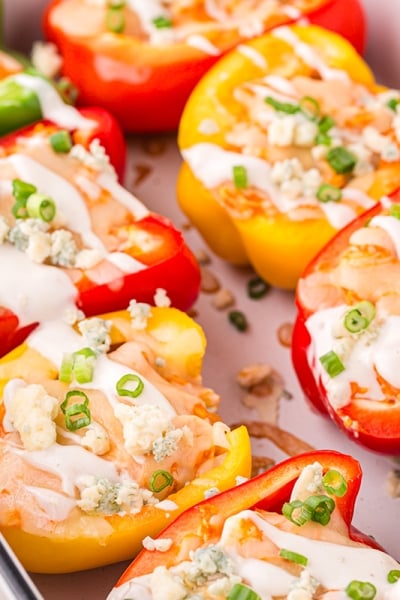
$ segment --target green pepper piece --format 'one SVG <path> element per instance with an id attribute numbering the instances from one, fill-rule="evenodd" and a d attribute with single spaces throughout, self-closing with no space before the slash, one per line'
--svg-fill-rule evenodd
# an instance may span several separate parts
<path id="1" fill-rule="evenodd" d="M 26 89 L 14 80 L 12 76 L 0 81 L 0 135 L 4 135 L 43 118 L 39 99 L 33 90 Z"/>

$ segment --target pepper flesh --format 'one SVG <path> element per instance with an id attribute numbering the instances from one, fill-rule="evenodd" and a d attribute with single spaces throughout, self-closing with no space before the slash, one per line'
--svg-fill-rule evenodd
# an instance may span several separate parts
<path id="1" fill-rule="evenodd" d="M 272 168 L 294 157 L 302 164 L 305 174 L 317 167 L 323 179 L 327 179 L 330 167 L 309 156 L 313 149 L 293 146 L 288 149 L 267 142 L 268 115 L 263 121 L 261 87 L 270 78 L 272 88 L 278 78 L 281 82 L 279 94 L 291 87 L 293 80 L 302 84 L 305 78 L 312 83 L 312 65 L 303 63 L 300 53 L 313 52 L 331 69 L 338 70 L 367 93 L 380 94 L 385 89 L 377 86 L 367 65 L 346 41 L 332 33 L 314 26 L 285 28 L 281 40 L 276 30 L 231 52 L 207 73 L 191 95 L 181 119 L 178 141 L 184 161 L 177 183 L 178 200 L 181 208 L 198 230 L 209 246 L 222 258 L 236 265 L 251 264 L 262 278 L 272 284 L 285 289 L 293 289 L 303 269 L 318 251 L 341 227 L 328 219 L 325 214 L 336 202 L 327 207 L 312 195 L 307 196 L 303 216 L 295 203 L 301 200 L 284 196 L 270 176 Z M 400 161 L 388 162 L 381 161 L 369 176 L 369 182 L 363 188 L 364 200 L 352 208 L 352 219 L 365 210 L 383 195 L 392 192 L 400 183 Z M 236 190 L 227 169 L 233 160 L 249 165 L 248 170 L 253 179 L 246 189 Z M 343 189 L 360 184 L 363 176 L 351 177 L 331 173 L 333 182 L 340 179 Z M 301 48 L 298 56 L 291 45 L 285 43 L 286 33 L 295 35 Z M 206 168 L 201 158 L 203 152 L 208 155 L 214 151 L 213 164 Z M 260 113 L 256 120 L 251 112 L 259 106 Z M 249 131 L 243 130 L 243 123 L 247 124 Z M 358 124 L 354 130 L 360 133 Z M 288 204 L 291 200 L 293 209 Z"/>
<path id="2" fill-rule="evenodd" d="M 87 104 L 100 104 L 114 113 L 127 131 L 163 131 L 176 129 L 187 98 L 198 81 L 222 55 L 248 38 L 266 31 L 274 27 L 292 22 L 305 16 L 312 23 L 318 24 L 343 34 L 362 52 L 365 46 L 365 16 L 359 0 L 318 0 L 306 3 L 297 3 L 298 16 L 294 17 L 279 8 L 268 14 L 264 23 L 260 23 L 257 32 L 241 33 L 237 23 L 227 28 L 226 24 L 210 18 L 201 1 L 195 10 L 175 8 L 177 22 L 182 18 L 192 31 L 201 35 L 192 35 L 193 41 L 183 39 L 149 42 L 145 31 L 138 34 L 138 18 L 132 18 L 137 27 L 133 31 L 117 33 L 108 30 L 103 26 L 86 28 L 81 22 L 79 29 L 74 22 L 74 10 L 65 0 L 52 0 L 45 11 L 44 28 L 47 38 L 57 45 L 63 58 L 63 71 L 74 83 L 80 91 L 80 102 Z M 99 18 L 99 9 L 95 9 L 93 13 L 97 23 L 104 23 L 105 8 Z M 84 10 L 85 2 L 79 2 L 75 10 Z M 211 30 L 203 35 L 203 27 L 211 23 Z M 82 19 L 91 19 L 89 12 Z"/>
<path id="3" fill-rule="evenodd" d="M 249 475 L 251 468 L 251 453 L 249 437 L 245 427 L 239 427 L 227 433 L 227 447 L 220 460 L 166 498 L 171 502 L 169 509 L 158 509 L 156 505 L 148 504 L 137 514 L 114 515 L 106 516 L 101 519 L 88 517 L 87 527 L 78 529 L 59 524 L 50 532 L 44 529 L 37 533 L 25 531 L 14 522 L 2 526 L 2 532 L 26 568 L 32 572 L 58 573 L 82 570 L 129 559 L 140 550 L 142 539 L 147 535 L 154 536 L 169 522 L 189 507 L 201 501 L 210 488 L 227 489 L 235 485 L 236 477 Z M 166 362 L 160 369 L 160 376 L 170 380 L 186 381 L 189 386 L 201 376 L 202 360 L 205 349 L 205 338 L 202 329 L 190 317 L 176 309 L 154 307 L 151 312 L 146 328 L 146 333 L 151 339 L 158 356 Z M 30 349 L 29 344 L 24 344 L 0 360 L 0 394 L 3 395 L 4 386 L 12 379 L 21 378 L 28 382 L 57 378 L 57 369 L 46 359 Z M 112 322 L 111 335 L 111 345 L 119 345 L 129 340 L 130 315 L 125 311 L 100 316 Z M 219 416 L 205 410 L 202 416 L 215 422 Z M 33 365 L 35 369 L 35 376 L 31 377 Z"/>

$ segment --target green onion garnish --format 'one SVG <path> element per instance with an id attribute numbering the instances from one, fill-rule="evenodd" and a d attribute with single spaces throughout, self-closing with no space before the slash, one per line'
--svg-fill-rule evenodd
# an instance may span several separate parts
<path id="1" fill-rule="evenodd" d="M 364 301 L 359 303 L 352 309 L 345 314 L 344 319 L 344 325 L 347 330 L 351 333 L 358 333 L 366 329 L 369 325 L 375 315 L 375 307 L 370 301 Z"/>
<path id="2" fill-rule="evenodd" d="M 299 109 L 308 119 L 312 121 L 316 121 L 320 114 L 320 106 L 317 100 L 310 96 L 305 96 L 300 99 L 299 104 Z"/>
<path id="3" fill-rule="evenodd" d="M 330 146 L 332 141 L 332 139 L 327 133 L 321 132 L 316 135 L 315 142 L 317 145 L 321 145 Z"/>
<path id="4" fill-rule="evenodd" d="M 74 379 L 80 384 L 92 382 L 96 355 L 96 354 L 91 348 L 87 347 L 70 354 L 64 354 L 59 373 L 59 380 L 64 382 L 69 383 Z"/>
<path id="5" fill-rule="evenodd" d="M 59 372 L 59 380 L 66 383 L 70 383 L 73 377 L 73 373 L 74 359 L 73 354 L 66 354 L 66 352 L 63 356 Z"/>
<path id="6" fill-rule="evenodd" d="M 304 502 L 304 506 L 308 508 L 311 512 L 311 520 L 319 523 L 324 526 L 328 524 L 330 520 L 331 515 L 335 507 L 335 501 L 328 496 L 324 495 L 312 495 L 307 498 Z"/>
<path id="7" fill-rule="evenodd" d="M 144 388 L 144 384 L 142 379 L 138 375 L 129 373 L 121 377 L 116 384 L 116 390 L 119 396 L 125 396 L 133 398 L 138 397 L 142 392 Z M 134 384 L 133 390 L 132 388 L 132 384 Z"/>
<path id="8" fill-rule="evenodd" d="M 26 207 L 26 201 L 16 201 L 12 207 L 12 213 L 16 219 L 22 219 L 27 218 L 28 215 Z"/>
<path id="9" fill-rule="evenodd" d="M 70 133 L 66 130 L 61 130 L 54 133 L 49 137 L 49 141 L 51 146 L 55 152 L 60 153 L 68 153 L 71 149 L 73 145 L 72 140 Z"/>
<path id="10" fill-rule="evenodd" d="M 348 597 L 354 600 L 372 600 L 375 598 L 377 591 L 375 586 L 369 582 L 365 582 L 354 580 L 348 584 L 345 591 Z"/>
<path id="11" fill-rule="evenodd" d="M 173 24 L 171 19 L 165 16 L 161 15 L 152 19 L 152 22 L 155 27 L 159 29 L 166 28 L 171 28 Z"/>
<path id="12" fill-rule="evenodd" d="M 389 108 L 395 112 L 397 111 L 397 107 L 398 107 L 400 103 L 400 99 L 396 98 L 391 98 L 387 103 L 387 105 Z"/>
<path id="13" fill-rule="evenodd" d="M 233 179 L 236 189 L 243 189 L 247 187 L 248 185 L 248 179 L 247 172 L 245 167 L 240 165 L 237 165 L 232 167 L 233 175 Z"/>
<path id="14" fill-rule="evenodd" d="M 323 203 L 332 202 L 336 202 L 340 201 L 342 197 L 342 193 L 341 189 L 337 187 L 330 184 L 323 184 L 317 189 L 316 196 L 319 201 Z"/>
<path id="15" fill-rule="evenodd" d="M 281 102 L 270 96 L 265 97 L 265 102 L 271 106 L 277 111 L 286 113 L 287 114 L 294 114 L 300 111 L 300 106 L 290 103 Z"/>
<path id="16" fill-rule="evenodd" d="M 325 134 L 335 125 L 335 121 L 334 120 L 331 116 L 327 115 L 325 115 L 319 120 L 318 125 L 318 129 L 321 134 Z"/>
<path id="17" fill-rule="evenodd" d="M 247 284 L 247 292 L 249 297 L 253 299 L 259 299 L 265 296 L 270 289 L 270 285 L 266 282 L 260 277 L 257 276 L 250 279 Z"/>
<path id="18" fill-rule="evenodd" d="M 12 192 L 17 202 L 27 201 L 28 197 L 32 194 L 36 192 L 37 190 L 36 186 L 19 179 L 14 179 L 12 182 Z"/>
<path id="19" fill-rule="evenodd" d="M 155 493 L 161 492 L 166 488 L 171 486 L 174 482 L 173 476 L 167 471 L 161 469 L 154 472 L 151 477 L 149 484 L 150 490 Z"/>
<path id="20" fill-rule="evenodd" d="M 289 520 L 295 524 L 299 526 L 303 525 L 311 519 L 311 510 L 305 506 L 303 502 L 299 500 L 295 500 L 293 501 L 284 503 L 282 509 L 282 514 Z"/>
<path id="21" fill-rule="evenodd" d="M 390 206 L 389 214 L 394 217 L 398 219 L 400 219 L 400 204 L 396 204 L 396 203 Z"/>
<path id="22" fill-rule="evenodd" d="M 324 489 L 330 494 L 338 497 L 342 497 L 347 491 L 347 484 L 342 474 L 338 471 L 334 469 L 330 469 L 323 477 L 322 482 Z"/>
<path id="23" fill-rule="evenodd" d="M 89 402 L 88 396 L 82 390 L 72 390 L 67 393 L 65 399 L 60 407 L 65 417 L 65 423 L 68 430 L 75 431 L 87 426 L 91 423 L 91 414 L 88 406 Z M 76 402 L 70 405 L 69 404 L 70 399 L 77 398 L 83 398 L 83 402 Z"/>
<path id="24" fill-rule="evenodd" d="M 399 579 L 400 581 L 400 570 L 390 570 L 387 576 L 387 581 L 390 583 L 396 583 Z"/>
<path id="25" fill-rule="evenodd" d="M 240 331 L 245 331 L 248 327 L 248 323 L 246 318 L 243 312 L 235 310 L 229 312 L 228 315 L 229 320 L 235 327 L 237 329 Z"/>
<path id="26" fill-rule="evenodd" d="M 53 220 L 56 213 L 56 207 L 53 199 L 46 195 L 36 192 L 30 195 L 27 200 L 26 204 L 26 208 L 28 216 L 32 218 L 39 218 L 46 222 L 49 222 Z"/>
<path id="27" fill-rule="evenodd" d="M 357 162 L 357 157 L 351 152 L 344 147 L 338 146 L 331 149 L 326 155 L 326 159 L 330 165 L 336 173 L 343 174 L 350 173 L 354 168 Z"/>
<path id="28" fill-rule="evenodd" d="M 282 548 L 280 551 L 280 556 L 292 562 L 305 566 L 308 564 L 308 558 L 301 554 Z"/>
<path id="29" fill-rule="evenodd" d="M 345 370 L 344 366 L 337 354 L 333 351 L 330 351 L 325 354 L 319 357 L 320 362 L 330 377 L 335 377 Z"/>
<path id="30" fill-rule="evenodd" d="M 111 7 L 107 10 L 106 17 L 106 28 L 110 31 L 114 33 L 122 33 L 125 27 L 125 19 L 123 14 L 121 8 L 117 7 Z"/>
<path id="31" fill-rule="evenodd" d="M 261 598 L 258 593 L 257 593 L 249 587 L 245 585 L 240 583 L 236 583 L 232 588 L 227 597 L 227 600 L 261 600 Z"/>

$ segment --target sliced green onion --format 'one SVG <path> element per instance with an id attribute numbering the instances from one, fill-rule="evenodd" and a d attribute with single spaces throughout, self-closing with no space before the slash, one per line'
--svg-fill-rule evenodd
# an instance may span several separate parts
<path id="1" fill-rule="evenodd" d="M 335 121 L 334 120 L 331 116 L 327 115 L 325 115 L 319 120 L 318 125 L 318 129 L 320 133 L 325 134 L 335 125 Z"/>
<path id="2" fill-rule="evenodd" d="M 26 207 L 26 200 L 24 201 L 16 201 L 12 207 L 12 213 L 16 219 L 22 219 L 27 218 L 28 215 Z"/>
<path id="3" fill-rule="evenodd" d="M 248 185 L 248 180 L 247 171 L 245 167 L 240 165 L 235 165 L 237 166 L 233 166 L 233 179 L 236 189 L 243 189 L 247 187 Z"/>
<path id="4" fill-rule="evenodd" d="M 344 320 L 344 325 L 347 330 L 351 333 L 358 333 L 366 329 L 369 324 L 367 320 L 361 313 L 358 309 L 354 308 L 346 313 Z"/>
<path id="5" fill-rule="evenodd" d="M 397 107 L 398 107 L 400 103 L 400 99 L 394 98 L 392 98 L 387 102 L 387 106 L 392 110 L 395 112 L 397 111 Z"/>
<path id="6" fill-rule="evenodd" d="M 328 162 L 333 169 L 336 173 L 343 174 L 350 173 L 354 168 L 357 162 L 357 157 L 351 152 L 344 147 L 338 146 L 333 148 L 327 153 L 326 158 Z"/>
<path id="7" fill-rule="evenodd" d="M 390 206 L 389 214 L 394 217 L 398 219 L 400 219 L 400 204 L 396 204 L 396 203 Z"/>
<path id="8" fill-rule="evenodd" d="M 228 314 L 228 318 L 230 322 L 234 325 L 237 330 L 242 331 L 246 331 L 248 327 L 248 323 L 246 317 L 243 312 L 235 310 L 234 311 L 230 311 Z"/>
<path id="9" fill-rule="evenodd" d="M 261 596 L 249 587 L 245 585 L 240 583 L 236 583 L 232 588 L 227 597 L 227 600 L 261 600 Z"/>
<path id="10" fill-rule="evenodd" d="M 328 524 L 330 520 L 331 515 L 335 507 L 335 501 L 331 498 L 325 495 L 312 495 L 307 498 L 304 502 L 304 507 L 307 507 L 311 512 L 311 520 L 319 523 L 324 526 Z"/>
<path id="11" fill-rule="evenodd" d="M 54 151 L 58 153 L 68 153 L 71 149 L 73 145 L 72 140 L 70 133 L 66 130 L 61 130 L 52 134 L 49 139 L 50 144 Z"/>
<path id="12" fill-rule="evenodd" d="M 282 509 L 282 514 L 289 520 L 295 524 L 299 526 L 303 525 L 307 522 L 311 520 L 311 509 L 304 505 L 303 501 L 297 500 L 292 501 L 284 503 Z"/>
<path id="13" fill-rule="evenodd" d="M 330 469 L 323 477 L 322 482 L 324 489 L 330 494 L 335 496 L 340 497 L 344 496 L 347 491 L 347 484 L 342 474 L 338 471 L 334 469 Z"/>
<path id="14" fill-rule="evenodd" d="M 301 554 L 282 548 L 280 551 L 280 556 L 292 562 L 305 566 L 308 564 L 308 558 Z"/>
<path id="15" fill-rule="evenodd" d="M 121 8 L 114 7 L 110 7 L 107 11 L 106 16 L 106 26 L 108 30 L 114 33 L 122 33 L 125 27 L 125 19 L 123 14 Z"/>
<path id="16" fill-rule="evenodd" d="M 257 276 L 250 279 L 247 284 L 247 292 L 249 297 L 253 299 L 259 299 L 265 296 L 270 289 L 270 285 L 266 282 L 260 277 Z"/>
<path id="17" fill-rule="evenodd" d="M 390 570 L 387 576 L 387 581 L 390 583 L 396 583 L 399 579 L 400 581 L 400 570 Z"/>
<path id="18" fill-rule="evenodd" d="M 377 591 L 375 586 L 369 582 L 365 582 L 354 580 L 348 584 L 345 591 L 348 597 L 354 600 L 372 600 L 375 598 Z"/>
<path id="19" fill-rule="evenodd" d="M 138 375 L 129 373 L 121 377 L 116 384 L 116 390 L 119 396 L 125 396 L 133 398 L 138 397 L 142 392 L 144 388 L 144 384 L 142 379 Z M 132 388 L 132 384 L 134 384 L 133 390 Z"/>
<path id="20" fill-rule="evenodd" d="M 320 114 L 320 106 L 317 100 L 310 96 L 305 96 L 300 99 L 299 104 L 299 108 L 302 113 L 310 120 L 315 121 L 317 120 Z"/>
<path id="21" fill-rule="evenodd" d="M 288 114 L 294 114 L 300 111 L 300 106 L 290 103 L 281 102 L 270 96 L 265 97 L 265 102 L 271 106 L 277 111 L 282 112 Z"/>
<path id="22" fill-rule="evenodd" d="M 325 354 L 319 357 L 320 362 L 330 377 L 334 378 L 346 369 L 337 354 L 333 351 L 330 351 Z"/>
<path id="23" fill-rule="evenodd" d="M 29 196 L 37 191 L 37 187 L 33 185 L 20 179 L 13 179 L 12 182 L 12 192 L 17 202 L 21 202 L 25 201 L 26 202 Z"/>
<path id="24" fill-rule="evenodd" d="M 34 218 L 39 218 L 46 222 L 49 222 L 53 220 L 56 213 L 56 207 L 53 199 L 46 195 L 37 192 L 32 194 L 31 194 L 27 200 L 26 205 L 27 212 L 29 217 Z"/>
<path id="25" fill-rule="evenodd" d="M 360 302 L 355 306 L 356 309 L 360 311 L 363 316 L 367 319 L 368 323 L 370 323 L 374 318 L 376 314 L 376 310 L 375 306 L 372 302 L 365 300 Z"/>
<path id="26" fill-rule="evenodd" d="M 154 472 L 151 477 L 149 484 L 150 490 L 155 493 L 161 492 L 166 488 L 171 486 L 174 482 L 173 476 L 167 471 L 161 469 Z"/>
<path id="27" fill-rule="evenodd" d="M 332 202 L 339 202 L 342 197 L 342 193 L 341 189 L 337 187 L 330 184 L 323 184 L 317 189 L 316 196 L 319 201 L 323 203 Z"/>
<path id="28" fill-rule="evenodd" d="M 61 77 L 56 83 L 56 87 L 63 99 L 66 103 L 72 105 L 76 103 L 79 93 L 77 88 L 68 77 Z"/>
<path id="29" fill-rule="evenodd" d="M 61 409 L 65 417 L 65 423 L 68 430 L 75 431 L 87 426 L 91 423 L 91 414 L 88 406 L 89 402 L 88 396 L 82 390 L 72 390 L 67 393 L 65 399 L 61 405 Z M 83 398 L 83 402 L 76 402 L 70 405 L 69 404 L 70 399 L 77 398 Z"/>
<path id="30" fill-rule="evenodd" d="M 93 380 L 94 366 L 94 357 L 87 357 L 82 354 L 76 353 L 74 356 L 73 374 L 76 382 L 82 384 L 91 382 Z"/>
<path id="31" fill-rule="evenodd" d="M 72 381 L 73 375 L 74 358 L 73 354 L 66 354 L 66 352 L 63 356 L 59 372 L 59 380 L 66 383 L 70 383 Z"/>
<path id="32" fill-rule="evenodd" d="M 321 145 L 330 146 L 332 141 L 332 139 L 327 133 L 321 132 L 316 135 L 315 142 L 317 145 Z"/>
<path id="33" fill-rule="evenodd" d="M 157 17 L 155 17 L 152 21 L 153 25 L 157 28 L 159 29 L 164 28 L 171 28 L 173 24 L 171 19 L 165 16 L 161 15 Z"/>

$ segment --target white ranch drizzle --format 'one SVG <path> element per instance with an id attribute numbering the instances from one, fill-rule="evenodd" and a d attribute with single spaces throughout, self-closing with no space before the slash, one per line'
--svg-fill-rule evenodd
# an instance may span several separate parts
<path id="1" fill-rule="evenodd" d="M 96 123 L 88 118 L 82 116 L 77 109 L 72 106 L 65 103 L 52 85 L 41 77 L 33 76 L 23 73 L 12 75 L 12 79 L 22 86 L 34 92 L 38 98 L 42 113 L 44 119 L 50 120 L 60 126 L 71 130 L 76 129 L 90 129 L 95 127 Z"/>
<path id="2" fill-rule="evenodd" d="M 0 247 L 0 280 L 8 284 L 2 285 L 0 291 L 0 303 L 13 311 L 18 316 L 21 326 L 38 321 L 62 318 L 66 310 L 75 306 L 75 300 L 77 296 L 77 290 L 66 273 L 62 269 L 49 265 L 39 264 L 32 262 L 25 252 L 21 252 L 13 246 L 3 243 Z"/>
<path id="3" fill-rule="evenodd" d="M 58 492 L 45 488 L 34 486 L 27 486 L 25 488 L 28 492 L 34 496 L 39 505 L 44 511 L 48 517 L 52 520 L 61 522 L 67 518 L 70 512 L 76 505 L 76 501 Z"/>
<path id="4" fill-rule="evenodd" d="M 370 222 L 370 226 L 375 226 L 379 227 L 388 233 L 396 249 L 396 253 L 398 258 L 400 259 L 400 220 L 395 217 L 387 215 L 377 215 L 372 218 Z"/>
<path id="5" fill-rule="evenodd" d="M 268 66 L 267 61 L 263 54 L 251 46 L 247 44 L 239 44 L 237 47 L 237 51 L 244 56 L 250 60 L 256 66 L 262 69 L 266 69 Z"/>
<path id="6" fill-rule="evenodd" d="M 213 56 L 217 56 L 221 53 L 220 49 L 210 42 L 206 37 L 199 34 L 192 34 L 187 37 L 186 41 L 187 45 L 191 46 L 209 55 Z"/>
<path id="7" fill-rule="evenodd" d="M 306 43 L 301 41 L 297 35 L 286 26 L 285 26 L 274 29 L 271 34 L 289 44 L 297 55 L 307 64 L 318 71 L 322 78 L 328 80 L 339 79 L 349 82 L 350 78 L 346 71 L 339 69 L 329 67 L 313 48 Z"/>

